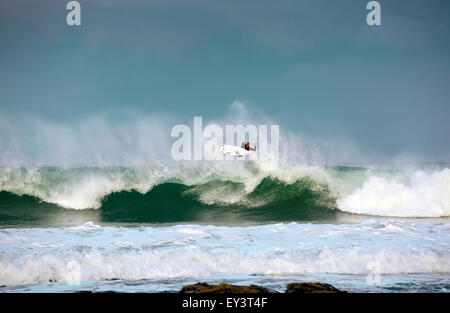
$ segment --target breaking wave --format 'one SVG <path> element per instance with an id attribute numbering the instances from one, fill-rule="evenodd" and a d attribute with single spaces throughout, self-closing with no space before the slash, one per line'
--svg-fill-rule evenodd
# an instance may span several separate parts
<path id="1" fill-rule="evenodd" d="M 212 219 L 240 218 L 257 221 L 280 221 L 325 220 L 333 218 L 340 212 L 369 215 L 407 217 L 441 217 L 450 216 L 450 169 L 445 168 L 428 172 L 418 171 L 410 173 L 397 170 L 377 170 L 365 168 L 339 167 L 317 167 L 295 166 L 270 172 L 263 171 L 253 162 L 225 162 L 219 166 L 213 163 L 194 166 L 112 167 L 96 168 L 0 168 L 0 219 L 16 216 L 24 216 L 28 213 L 49 213 L 61 210 L 99 210 L 103 221 L 144 222 L 164 222 L 197 221 Z"/>

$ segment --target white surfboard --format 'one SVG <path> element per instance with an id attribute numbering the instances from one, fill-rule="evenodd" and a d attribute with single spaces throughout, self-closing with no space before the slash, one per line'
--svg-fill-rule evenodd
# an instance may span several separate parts
<path id="1" fill-rule="evenodd" d="M 244 148 L 232 145 L 222 145 L 220 146 L 219 147 L 219 151 L 226 155 L 242 157 L 249 154 L 251 152 L 244 149 Z"/>

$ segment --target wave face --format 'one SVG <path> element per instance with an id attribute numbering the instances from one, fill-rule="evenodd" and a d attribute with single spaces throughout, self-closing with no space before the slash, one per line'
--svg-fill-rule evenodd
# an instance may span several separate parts
<path id="1" fill-rule="evenodd" d="M 445 217 L 450 215 L 450 170 L 446 168 L 424 171 L 379 170 L 365 168 L 289 166 L 268 172 L 263 170 L 254 162 L 225 162 L 172 166 L 82 168 L 0 168 L 0 222 L 12 224 L 16 221 L 37 220 L 56 214 L 70 214 L 73 218 L 88 214 L 90 219 L 109 222 L 144 222 L 239 221 L 265 222 L 272 221 L 309 221 L 331 220 L 343 212 L 367 215 L 408 217 Z"/>
<path id="2" fill-rule="evenodd" d="M 183 184 L 171 183 L 164 183 L 156 186 L 147 193 L 143 195 L 135 191 L 125 191 L 111 194 L 104 198 L 101 206 L 103 221 L 114 221 L 133 222 L 137 221 L 154 222 L 204 221 L 219 219 L 266 221 L 309 220 L 321 220 L 330 218 L 336 213 L 329 206 L 333 200 L 330 196 L 326 186 L 322 186 L 307 178 L 300 179 L 290 184 L 271 178 L 265 177 L 250 194 L 243 192 L 245 186 L 241 183 L 226 181 L 214 181 L 200 185 L 187 186 Z"/>

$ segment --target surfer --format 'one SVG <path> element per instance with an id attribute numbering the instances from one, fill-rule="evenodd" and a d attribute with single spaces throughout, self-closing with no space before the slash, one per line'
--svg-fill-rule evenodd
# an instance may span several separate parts
<path id="1" fill-rule="evenodd" d="M 256 143 L 254 144 L 254 148 L 251 148 L 250 146 L 250 142 L 245 142 L 247 143 L 242 143 L 242 146 L 241 147 L 248 151 L 256 151 Z"/>

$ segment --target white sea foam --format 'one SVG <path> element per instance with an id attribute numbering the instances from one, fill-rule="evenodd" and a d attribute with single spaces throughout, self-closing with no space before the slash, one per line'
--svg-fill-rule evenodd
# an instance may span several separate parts
<path id="1" fill-rule="evenodd" d="M 450 273 L 450 252 L 448 248 L 450 237 L 447 224 L 433 223 L 416 223 L 385 220 L 370 220 L 360 224 L 352 225 L 300 224 L 293 223 L 246 227 L 222 227 L 191 225 L 182 225 L 167 227 L 142 227 L 132 228 L 83 226 L 51 229 L 18 229 L 0 230 L 0 284 L 11 286 L 52 281 L 65 281 L 73 272 L 70 262 L 79 264 L 81 281 L 103 280 L 115 278 L 131 280 L 149 278 L 203 277 L 232 274 L 243 275 L 259 274 L 283 275 L 313 273 L 366 274 L 370 272 L 368 265 L 376 261 L 381 274 L 424 273 Z M 5 240 L 9 237 L 34 237 L 34 242 L 26 241 L 19 242 Z"/>
<path id="2" fill-rule="evenodd" d="M 450 169 L 447 168 L 442 170 L 429 173 L 422 171 L 418 171 L 411 174 L 408 182 L 402 182 L 396 179 L 388 179 L 376 176 L 372 176 L 364 183 L 362 187 L 357 189 L 350 194 L 339 201 L 339 208 L 343 211 L 360 214 L 387 216 L 410 217 L 439 217 L 450 216 Z"/>

